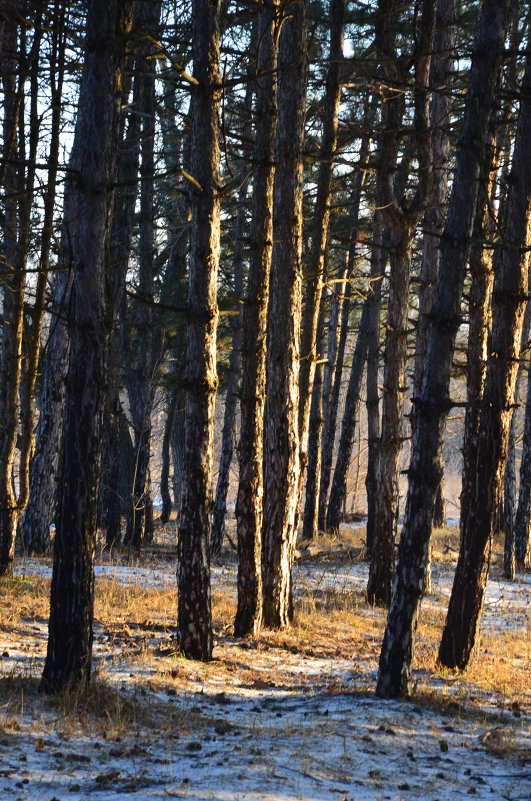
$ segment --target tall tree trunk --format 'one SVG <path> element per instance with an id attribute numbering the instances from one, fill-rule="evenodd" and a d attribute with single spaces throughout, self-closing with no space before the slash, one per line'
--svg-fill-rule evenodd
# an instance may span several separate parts
<path id="1" fill-rule="evenodd" d="M 414 397 L 419 396 L 426 346 L 428 319 L 433 299 L 438 269 L 440 237 L 444 227 L 445 208 L 447 197 L 449 157 L 450 151 L 449 126 L 451 107 L 451 97 L 446 88 L 454 67 L 454 53 L 456 0 L 438 0 L 437 5 L 433 55 L 430 69 L 431 97 L 430 120 L 432 129 L 433 175 L 433 186 L 424 217 L 424 228 L 423 249 L 419 283 L 417 327 L 415 349 L 413 388 Z M 434 525 L 439 528 L 445 525 L 445 509 L 442 481 L 437 492 L 434 514 Z M 413 414 L 411 421 L 413 427 L 415 419 Z"/>
<path id="2" fill-rule="evenodd" d="M 375 95 L 366 106 L 364 117 L 364 132 L 360 145 L 359 168 L 355 177 L 350 206 L 350 212 L 352 232 L 346 267 L 339 285 L 342 288 L 338 300 L 339 338 L 336 343 L 337 321 L 332 329 L 333 337 L 329 341 L 328 356 L 323 379 L 323 410 L 324 424 L 322 441 L 321 472 L 319 488 L 318 529 L 322 531 L 326 529 L 326 522 L 328 510 L 328 496 L 332 471 L 333 454 L 335 442 L 338 407 L 341 390 L 344 357 L 349 328 L 349 319 L 351 308 L 351 285 L 349 279 L 353 276 L 356 253 L 356 231 L 358 226 L 361 200 L 366 174 L 366 169 L 371 140 L 370 129 L 377 103 Z"/>
<path id="3" fill-rule="evenodd" d="M 46 553 L 51 547 L 50 528 L 54 519 L 57 493 L 57 479 L 62 443 L 66 388 L 65 384 L 68 365 L 69 343 L 67 320 L 73 273 L 73 259 L 77 210 L 77 189 L 76 172 L 79 168 L 79 160 L 81 140 L 80 115 L 78 111 L 73 143 L 69 161 L 69 169 L 65 178 L 60 248 L 55 276 L 49 337 L 45 348 L 42 371 L 43 378 L 39 401 L 39 420 L 37 429 L 35 451 L 31 465 L 28 504 L 22 518 L 22 544 L 26 553 Z M 50 220 L 50 236 L 52 231 Z"/>
<path id="4" fill-rule="evenodd" d="M 321 308 L 317 330 L 316 353 L 317 360 L 312 391 L 309 424 L 307 473 L 306 479 L 304 511 L 302 536 L 304 540 L 312 540 L 318 536 L 318 509 L 320 470 L 321 447 L 323 420 L 322 407 L 323 361 L 320 357 L 324 336 L 325 299 L 321 297 Z"/>
<path id="5" fill-rule="evenodd" d="M 273 243 L 273 211 L 274 155 L 277 120 L 277 74 L 279 21 L 278 16 L 279 0 L 267 0 L 261 5 L 258 22 L 258 51 L 256 85 L 256 136 L 254 158 L 253 192 L 249 271 L 243 314 L 242 353 L 242 373 L 239 480 L 236 508 L 238 544 L 238 604 L 235 622 L 235 635 L 258 634 L 262 617 L 261 541 L 263 514 L 263 448 L 266 360 L 267 313 L 271 259 Z"/>
<path id="6" fill-rule="evenodd" d="M 126 372 L 128 351 L 124 348 L 122 353 L 123 340 L 120 319 L 126 301 L 124 296 L 127 270 L 129 266 L 133 233 L 135 210 L 138 194 L 138 173 L 140 146 L 140 128 L 144 62 L 138 57 L 142 46 L 136 41 L 136 52 L 129 55 L 125 73 L 131 73 L 132 77 L 124 82 L 122 105 L 128 108 L 127 129 L 125 116 L 121 121 L 118 178 L 118 186 L 114 201 L 111 241 L 111 296 L 113 327 L 110 344 L 107 394 L 104 424 L 102 459 L 102 475 L 99 502 L 99 521 L 106 531 L 106 547 L 110 548 L 119 544 L 121 537 L 121 517 L 123 502 L 122 490 L 125 485 L 127 499 L 131 498 L 132 488 L 127 480 L 130 475 L 121 473 L 120 434 L 123 423 L 123 414 L 120 398 L 120 376 L 124 360 Z M 139 3 L 135 7 L 135 21 L 142 26 L 142 10 Z M 130 102 L 131 83 L 133 85 L 132 98 Z M 117 325 L 119 334 L 113 333 Z"/>
<path id="7" fill-rule="evenodd" d="M 357 422 L 357 411 L 360 397 L 368 343 L 368 322 L 370 311 L 370 305 L 368 297 L 363 304 L 345 402 L 340 439 L 328 505 L 326 521 L 326 530 L 331 533 L 337 534 L 346 497 L 347 474 L 352 454 Z"/>
<path id="8" fill-rule="evenodd" d="M 341 74 L 346 8 L 346 0 L 330 0 L 330 43 L 323 116 L 323 131 L 319 154 L 320 163 L 315 204 L 313 211 L 311 248 L 308 261 L 307 282 L 301 331 L 298 422 L 299 444 L 299 482 L 295 529 L 297 528 L 307 458 L 310 405 L 316 362 L 317 331 L 327 248 L 333 171 L 336 152 L 341 88 Z"/>
<path id="9" fill-rule="evenodd" d="M 292 571 L 296 536 L 295 523 L 299 474 L 299 437 L 298 414 L 299 392 L 299 346 L 301 320 L 302 268 L 301 261 L 302 239 L 302 185 L 307 73 L 307 28 L 308 0 L 297 0 L 289 7 L 289 15 L 282 22 L 279 49 L 279 100 L 276 154 L 277 166 L 274 189 L 274 237 L 268 317 L 266 394 L 264 436 L 264 506 L 262 556 L 263 598 L 263 620 L 268 627 L 284 627 L 289 625 Z"/>
<path id="10" fill-rule="evenodd" d="M 481 165 L 488 125 L 494 101 L 505 37 L 508 0 L 484 0 L 477 39 L 472 58 L 463 123 L 458 145 L 456 166 L 445 229 L 442 238 L 438 278 L 428 328 L 426 355 L 422 383 L 416 406 L 416 429 L 412 447 L 405 519 L 399 549 L 396 576 L 381 654 L 376 692 L 382 697 L 392 697 L 409 692 L 414 641 L 424 581 L 432 525 L 435 494 L 440 478 L 440 459 L 446 418 L 450 407 L 449 392 L 450 372 L 456 334 L 461 321 L 460 305 L 476 207 Z"/>
<path id="11" fill-rule="evenodd" d="M 380 327 L 382 282 L 388 255 L 384 242 L 384 227 L 381 213 L 376 210 L 373 220 L 373 236 L 371 260 L 375 260 L 375 266 L 370 268 L 375 275 L 379 274 L 381 278 L 373 283 L 369 297 L 367 361 L 366 380 L 367 431 L 368 445 L 367 470 L 365 483 L 367 498 L 366 550 L 368 558 L 372 558 L 376 536 L 376 519 L 379 466 L 380 442 L 379 360 L 380 342 Z"/>
<path id="12" fill-rule="evenodd" d="M 184 656 L 209 661 L 212 654 L 212 636 L 209 550 L 213 496 L 212 489 L 215 394 L 217 386 L 216 362 L 217 298 L 217 277 L 220 249 L 220 184 L 219 110 L 221 81 L 219 67 L 219 0 L 194 0 L 192 7 L 193 21 L 193 57 L 195 86 L 192 91 L 192 176 L 195 183 L 191 190 L 192 222 L 190 245 L 186 374 L 185 439 L 182 489 L 178 544 L 178 636 Z"/>
<path id="13" fill-rule="evenodd" d="M 93 559 L 96 539 L 97 505 L 100 475 L 101 441 L 106 391 L 109 312 L 106 285 L 106 244 L 109 233 L 118 149 L 122 70 L 124 59 L 124 47 L 132 22 L 131 4 L 117 0 L 92 0 L 88 9 L 84 74 L 83 138 L 81 166 L 79 178 L 79 213 L 77 225 L 73 292 L 70 325 L 70 348 L 62 487 L 54 549 L 48 645 L 41 686 L 46 693 L 53 693 L 68 687 L 84 687 L 89 683 L 91 667 L 94 579 Z"/>
<path id="14" fill-rule="evenodd" d="M 503 496 L 504 550 L 504 577 L 510 580 L 514 580 L 516 567 L 515 550 L 515 526 L 517 510 L 516 500 L 516 462 L 517 416 L 516 412 L 519 407 L 519 397 L 521 393 L 522 380 L 524 369 L 524 362 L 520 357 L 515 392 L 515 401 L 511 419 L 506 465 L 504 475 Z M 527 301 L 524 317 L 522 332 L 522 343 L 528 343 L 531 327 L 531 304 Z"/>
<path id="15" fill-rule="evenodd" d="M 6 23 L 5 42 L 2 67 L 4 94 L 4 144 L 2 156 L 3 190 L 3 261 L 1 272 L 3 318 L 0 359 L 0 418 L 2 422 L 0 429 L 0 575 L 12 573 L 18 520 L 27 503 L 29 491 L 28 471 L 33 431 L 33 403 L 49 253 L 45 243 L 51 235 L 51 220 L 48 231 L 44 232 L 34 311 L 35 323 L 30 354 L 23 354 L 24 303 L 26 284 L 26 270 L 30 240 L 31 216 L 35 182 L 37 151 L 40 124 L 38 109 L 38 55 L 43 32 L 43 19 L 37 11 L 31 45 L 27 40 L 28 31 L 24 23 L 20 29 L 16 21 L 20 19 L 14 12 Z M 14 472 L 18 433 L 22 421 L 22 442 L 19 460 L 19 496 L 15 493 Z M 21 408 L 22 367 L 24 355 L 28 355 L 31 363 L 27 376 L 24 403 Z M 52 170 L 57 170 L 58 120 L 55 135 L 55 154 L 51 153 Z M 53 213 L 53 187 L 49 188 L 46 218 Z M 30 95 L 26 102 L 24 85 L 29 77 Z M 29 105 L 29 132 L 26 131 L 26 105 Z"/>
<path id="16" fill-rule="evenodd" d="M 212 556 L 218 556 L 221 550 L 225 528 L 225 522 L 230 473 L 234 444 L 236 412 L 240 382 L 241 349 L 242 345 L 242 306 L 244 275 L 243 242 L 247 193 L 249 180 L 247 174 L 247 165 L 244 165 L 240 177 L 240 187 L 237 204 L 237 215 L 234 234 L 235 244 L 233 257 L 234 291 L 235 300 L 231 331 L 231 346 L 223 425 L 221 454 L 214 506 L 212 529 L 211 552 Z M 250 81 L 247 86 L 244 108 L 244 112 L 249 118 L 244 127 L 243 139 L 250 139 L 252 134 L 250 123 L 250 117 L 252 97 L 252 86 Z"/>
<path id="17" fill-rule="evenodd" d="M 383 128 L 377 173 L 377 198 L 389 235 L 390 272 L 388 312 L 385 338 L 382 413 L 375 533 L 367 591 L 369 601 L 389 605 L 393 584 L 399 504 L 399 461 L 403 440 L 403 412 L 406 377 L 409 289 L 412 244 L 416 227 L 431 189 L 432 175 L 432 153 L 427 89 L 434 30 L 434 1 L 430 0 L 423 2 L 414 55 L 415 71 L 415 112 L 416 154 L 419 164 L 418 186 L 414 201 L 407 205 L 400 200 L 394 178 L 401 137 L 402 120 L 405 109 L 404 85 L 406 76 L 396 54 L 396 29 L 398 6 L 393 0 L 382 0 L 379 6 L 382 17 L 377 21 L 376 39 L 380 60 L 390 87 L 386 101 L 382 107 Z"/>
<path id="18" fill-rule="evenodd" d="M 151 418 L 163 343 L 163 335 L 153 315 L 155 255 L 154 208 L 155 83 L 156 75 L 156 62 L 153 57 L 157 50 L 152 42 L 157 36 L 160 21 L 161 3 L 150 0 L 139 4 L 140 10 L 138 20 L 147 33 L 145 44 L 140 49 L 139 57 L 142 61 L 142 88 L 140 150 L 141 154 L 140 173 L 140 222 L 138 303 L 136 317 L 137 343 L 134 387 L 128 386 L 135 439 L 135 471 L 132 496 L 124 543 L 139 550 L 149 530 L 147 512 L 151 505 L 150 486 L 148 481 L 151 440 Z"/>
<path id="19" fill-rule="evenodd" d="M 489 568 L 496 509 L 501 492 L 518 364 L 525 303 L 527 299 L 529 253 L 526 249 L 531 238 L 531 163 L 528 157 L 528 146 L 531 136 L 531 48 L 528 44 L 525 73 L 521 91 L 520 112 L 514 146 L 513 164 L 510 177 L 506 212 L 502 230 L 501 247 L 493 288 L 493 324 L 478 437 L 477 454 L 467 516 L 445 625 L 439 652 L 439 661 L 446 666 L 464 669 L 476 651 L 479 643 L 479 626 Z"/>

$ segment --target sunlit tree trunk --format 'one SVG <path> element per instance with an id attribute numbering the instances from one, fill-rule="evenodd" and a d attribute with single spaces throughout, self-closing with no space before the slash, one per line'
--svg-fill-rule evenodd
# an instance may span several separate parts
<path id="1" fill-rule="evenodd" d="M 215 395 L 217 387 L 216 358 L 216 334 L 218 317 L 217 296 L 217 277 L 220 249 L 220 180 L 219 111 L 221 78 L 219 68 L 219 0 L 194 0 L 192 8 L 193 20 L 193 60 L 195 85 L 192 89 L 192 151 L 191 176 L 194 182 L 191 189 L 192 224 L 190 245 L 186 371 L 185 437 L 182 490 L 178 540 L 178 637 L 184 656 L 209 661 L 212 654 L 211 595 L 210 588 L 210 560 L 209 556 L 213 495 L 212 486 Z"/>
<path id="2" fill-rule="evenodd" d="M 257 40 L 260 44 L 257 61 L 256 88 L 256 135 L 254 157 L 253 186 L 248 279 L 243 311 L 241 415 L 239 466 L 239 482 L 236 506 L 238 549 L 238 603 L 235 621 L 235 635 L 258 634 L 262 617 L 261 538 L 263 515 L 263 446 L 266 362 L 267 311 L 271 260 L 273 241 L 273 209 L 274 155 L 277 119 L 277 73 L 279 21 L 277 0 L 263 2 L 259 14 Z"/>
<path id="3" fill-rule="evenodd" d="M 456 334 L 461 321 L 460 305 L 477 201 L 478 185 L 486 135 L 496 90 L 505 37 L 508 1 L 484 0 L 478 35 L 471 62 L 469 83 L 445 230 L 442 237 L 438 279 L 428 327 L 427 346 L 421 387 L 416 406 L 416 429 L 412 447 L 405 519 L 400 542 L 396 575 L 380 660 L 376 693 L 384 697 L 393 697 L 410 690 L 412 656 L 420 603 L 424 589 L 424 579 L 432 526 L 435 495 L 440 479 L 440 459 L 446 418 L 450 407 L 449 394 L 450 372 Z"/>
<path id="4" fill-rule="evenodd" d="M 118 151 L 122 72 L 127 35 L 132 25 L 132 4 L 118 0 L 93 0 L 89 5 L 86 28 L 86 46 L 83 80 L 84 88 L 82 156 L 79 177 L 79 212 L 77 224 L 73 290 L 70 321 L 70 359 L 68 377 L 62 483 L 54 548 L 48 645 L 41 686 L 46 693 L 53 693 L 68 687 L 85 687 L 90 679 L 93 632 L 94 558 L 101 459 L 101 442 L 106 391 L 109 324 L 109 302 L 106 277 L 106 245 L 109 234 Z"/>
<path id="5" fill-rule="evenodd" d="M 283 21 L 280 34 L 279 53 L 278 124 L 276 146 L 276 168 L 274 191 L 274 234 L 268 315 L 266 396 L 264 431 L 264 505 L 262 554 L 263 600 L 263 620 L 268 627 L 284 627 L 289 625 L 292 571 L 296 536 L 295 524 L 298 496 L 299 466 L 299 435 L 298 414 L 299 392 L 299 353 L 301 318 L 302 274 L 302 190 L 307 71 L 307 26 L 308 0 L 297 0 L 289 6 L 289 14 Z"/>

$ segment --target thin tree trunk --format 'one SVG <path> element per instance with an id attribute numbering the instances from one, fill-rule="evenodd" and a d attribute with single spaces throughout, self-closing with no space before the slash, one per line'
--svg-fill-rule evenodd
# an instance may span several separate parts
<path id="1" fill-rule="evenodd" d="M 218 556 L 221 550 L 224 535 L 230 472 L 234 446 L 236 412 L 240 382 L 240 374 L 242 339 L 242 312 L 241 303 L 243 296 L 244 271 L 243 256 L 243 242 L 248 184 L 247 165 L 244 165 L 241 174 L 237 205 L 237 215 L 234 234 L 235 242 L 233 258 L 234 291 L 235 301 L 234 310 L 235 314 L 232 318 L 231 347 L 224 414 L 221 452 L 213 515 L 211 549 L 211 556 Z M 251 139 L 250 117 L 252 98 L 252 86 L 250 81 L 247 86 L 244 108 L 244 114 L 250 116 L 244 127 L 244 139 Z"/>
<path id="2" fill-rule="evenodd" d="M 89 681 L 91 669 L 94 576 L 93 563 L 96 538 L 97 510 L 101 456 L 101 440 L 106 391 L 109 312 L 106 288 L 106 244 L 110 227 L 119 135 L 121 73 L 124 61 L 124 45 L 132 23 L 131 4 L 114 0 L 92 0 L 88 9 L 84 73 L 83 142 L 79 189 L 79 213 L 76 234 L 76 250 L 71 320 L 70 349 L 62 488 L 54 548 L 48 645 L 41 686 L 46 693 L 57 692 L 67 687 L 85 687 Z"/>
<path id="3" fill-rule="evenodd" d="M 366 549 L 368 558 L 372 558 L 376 536 L 375 532 L 377 503 L 380 445 L 379 376 L 380 326 L 382 283 L 388 254 L 383 242 L 384 234 L 382 216 L 378 210 L 373 217 L 373 238 L 371 260 L 375 260 L 375 266 L 370 268 L 374 274 L 382 277 L 373 283 L 369 297 L 367 361 L 366 378 L 367 435 L 368 439 L 368 460 L 365 484 L 367 497 Z"/>
<path id="4" fill-rule="evenodd" d="M 24 24 L 19 30 L 15 13 L 6 24 L 6 38 L 3 68 L 4 98 L 4 142 L 2 170 L 4 174 L 3 261 L 1 271 L 3 318 L 0 361 L 0 418 L 2 422 L 0 429 L 0 575 L 10 574 L 13 568 L 16 532 L 19 519 L 28 501 L 29 489 L 29 462 L 33 432 L 33 404 L 49 253 L 46 241 L 50 241 L 54 186 L 49 188 L 46 215 L 48 227 L 44 232 L 34 311 L 35 327 L 32 332 L 24 403 L 21 408 L 23 349 L 24 303 L 26 284 L 26 269 L 30 242 L 31 216 L 35 182 L 37 149 L 40 125 L 38 109 L 38 54 L 43 32 L 43 18 L 38 12 L 32 42 L 28 52 L 27 31 Z M 22 418 L 22 441 L 19 460 L 19 489 L 17 498 L 14 483 L 14 472 L 18 433 Z M 57 170 L 58 120 L 54 130 L 55 153 L 51 152 L 51 172 Z M 29 76 L 29 131 L 26 132 L 25 78 Z M 26 153 L 26 136 L 30 146 Z M 17 38 L 21 49 L 17 52 Z"/>
<path id="5" fill-rule="evenodd" d="M 444 227 L 445 208 L 447 197 L 449 157 L 450 151 L 449 127 L 451 108 L 451 95 L 447 90 L 448 82 L 453 72 L 456 4 L 455 0 L 438 0 L 437 5 L 433 56 L 431 61 L 430 80 L 432 90 L 430 116 L 432 130 L 433 174 L 433 186 L 424 217 L 424 226 L 423 250 L 419 284 L 417 332 L 416 336 L 413 387 L 414 398 L 419 394 L 426 348 L 428 318 L 433 300 L 438 269 L 440 237 Z M 442 479 L 437 493 L 434 514 L 434 525 L 439 528 L 445 525 L 445 509 Z M 411 419 L 413 428 L 415 419 L 414 414 Z"/>
<path id="6" fill-rule="evenodd" d="M 147 512 L 151 504 L 150 487 L 148 480 L 151 442 L 151 419 L 160 359 L 163 347 L 163 335 L 153 316 L 155 235 L 154 228 L 154 195 L 155 95 L 156 63 L 153 57 L 157 51 L 149 37 L 156 38 L 160 22 L 161 2 L 148 1 L 140 4 L 139 23 L 147 31 L 146 42 L 140 49 L 139 57 L 142 74 L 142 87 L 140 149 L 141 153 L 140 174 L 140 215 L 138 304 L 136 318 L 137 337 L 138 341 L 135 364 L 135 384 L 130 401 L 135 439 L 135 472 L 131 502 L 124 543 L 140 550 L 148 530 L 146 526 Z"/>
<path id="7" fill-rule="evenodd" d="M 531 48 L 527 45 L 526 70 L 521 89 L 520 112 L 514 146 L 513 164 L 510 177 L 506 212 L 502 230 L 501 247 L 493 288 L 493 322 L 479 430 L 476 460 L 467 516 L 463 530 L 460 552 L 438 658 L 442 665 L 464 669 L 477 650 L 479 642 L 479 626 L 489 568 L 496 511 L 501 493 L 520 350 L 523 317 L 528 291 L 529 252 L 525 250 L 530 240 L 531 184 L 531 165 L 527 148 L 531 137 Z"/>
<path id="8" fill-rule="evenodd" d="M 514 527 L 514 542 L 516 567 L 520 570 L 527 569 L 531 566 L 530 531 L 531 525 L 531 381 L 529 377 L 530 368 L 528 363 L 528 370 L 522 450 L 522 459 L 520 469 L 520 479 L 517 508 Z"/>
<path id="9" fill-rule="evenodd" d="M 478 35 L 471 62 L 469 83 L 445 230 L 442 237 L 438 279 L 428 327 L 427 345 L 422 384 L 416 406 L 416 428 L 410 463 L 406 512 L 399 549 L 396 576 L 381 654 L 376 692 L 384 698 L 409 693 L 414 642 L 420 604 L 424 589 L 424 580 L 432 526 L 435 493 L 440 480 L 440 459 L 446 418 L 450 407 L 449 384 L 455 337 L 461 321 L 460 305 L 476 207 L 482 155 L 497 85 L 506 29 L 508 0 L 484 0 Z"/>
<path id="10" fill-rule="evenodd" d="M 297 528 L 307 458 L 310 405 L 316 362 L 317 331 L 327 248 L 333 171 L 336 152 L 341 88 L 341 75 L 346 8 L 346 0 L 330 0 L 330 35 L 329 56 L 323 114 L 323 131 L 319 154 L 320 162 L 315 204 L 313 211 L 311 247 L 308 260 L 307 282 L 301 331 L 298 422 L 299 444 L 299 482 L 295 529 Z"/>
<path id="11" fill-rule="evenodd" d="M 322 296 L 317 335 L 317 349 L 316 353 L 317 361 L 312 392 L 309 423 L 308 454 L 302 538 L 307 541 L 314 539 L 318 534 L 318 525 L 317 527 L 320 472 L 321 446 L 323 420 L 322 407 L 323 361 L 320 357 L 324 336 L 324 314 L 325 302 Z"/>
<path id="12" fill-rule="evenodd" d="M 370 305 L 367 298 L 363 305 L 356 343 L 346 396 L 340 439 L 328 505 L 326 524 L 327 532 L 337 534 L 346 497 L 346 490 L 347 474 L 352 454 L 358 416 L 357 411 L 360 397 L 368 343 L 368 323 L 370 311 Z"/>
<path id="13" fill-rule="evenodd" d="M 307 28 L 308 0 L 297 0 L 289 6 L 289 15 L 282 22 L 279 49 L 279 101 L 276 153 L 277 166 L 274 190 L 274 237 L 268 317 L 266 394 L 264 436 L 264 502 L 262 560 L 263 594 L 263 620 L 268 627 L 289 626 L 292 572 L 296 537 L 295 522 L 298 501 L 299 459 L 300 450 L 298 416 L 299 390 L 299 346 L 301 320 L 302 270 L 302 185 L 307 73 Z"/>
<path id="14" fill-rule="evenodd" d="M 238 545 L 238 604 L 235 622 L 235 635 L 258 634 L 262 617 L 261 539 L 263 515 L 263 447 L 266 370 L 266 343 L 270 269 L 273 241 L 273 210 L 274 154 L 277 119 L 277 73 L 279 21 L 278 16 L 279 0 L 267 0 L 261 6 L 258 22 L 258 49 L 256 88 L 256 136 L 254 158 L 253 192 L 249 271 L 243 315 L 242 357 L 241 426 L 239 468 L 239 482 L 236 509 Z"/>
<path id="15" fill-rule="evenodd" d="M 376 99 L 374 95 L 365 110 L 364 121 L 365 132 L 361 140 L 359 162 L 359 168 L 355 176 L 351 202 L 351 224 L 352 232 L 346 267 L 340 284 L 341 290 L 338 301 L 338 317 L 341 321 L 338 342 L 335 341 L 337 323 L 333 324 L 333 338 L 329 340 L 328 357 L 323 380 L 323 409 L 324 425 L 322 441 L 321 472 L 319 490 L 318 529 L 323 532 L 326 528 L 326 522 L 328 510 L 328 496 L 329 492 L 336 432 L 337 416 L 341 386 L 345 351 L 349 328 L 348 327 L 351 308 L 351 285 L 349 280 L 352 276 L 354 270 L 356 250 L 356 230 L 358 226 L 361 198 L 366 175 L 366 169 L 371 140 L 370 127 L 376 106 Z"/>
<path id="16" fill-rule="evenodd" d="M 414 55 L 415 69 L 415 113 L 416 153 L 419 164 L 418 186 L 414 202 L 407 205 L 401 202 L 394 179 L 405 106 L 403 87 L 406 77 L 396 55 L 396 28 L 398 5 L 392 0 L 382 0 L 379 7 L 383 16 L 377 23 L 376 39 L 380 60 L 391 89 L 382 108 L 383 131 L 378 155 L 377 184 L 377 198 L 389 235 L 390 272 L 388 312 L 385 338 L 382 413 L 375 533 L 367 591 L 369 601 L 390 605 L 394 573 L 399 504 L 399 461 L 403 440 L 403 415 L 407 358 L 408 315 L 411 250 L 416 226 L 431 189 L 432 175 L 432 154 L 427 90 L 434 29 L 434 3 L 430 0 L 424 1 Z"/>
<path id="17" fill-rule="evenodd" d="M 220 249 L 220 185 L 219 109 L 221 81 L 219 67 L 219 0 L 194 0 L 192 7 L 193 21 L 193 60 L 196 85 L 192 91 L 192 177 L 199 187 L 194 184 L 191 190 L 192 222 L 190 246 L 186 372 L 185 438 L 182 491 L 178 543 L 178 636 L 184 656 L 209 661 L 212 654 L 212 636 L 209 550 L 211 527 L 215 395 L 217 386 L 216 362 L 217 300 L 217 277 Z"/>

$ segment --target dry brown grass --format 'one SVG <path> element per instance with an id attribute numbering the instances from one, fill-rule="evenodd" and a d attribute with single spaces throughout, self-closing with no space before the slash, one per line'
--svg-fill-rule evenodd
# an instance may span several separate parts
<path id="1" fill-rule="evenodd" d="M 199 674 L 207 681 L 215 674 L 220 681 L 237 677 L 248 686 L 264 681 L 277 685 L 293 680 L 286 677 L 281 656 L 350 661 L 362 681 L 365 674 L 368 688 L 377 667 L 386 616 L 385 610 L 369 606 L 360 592 L 335 589 L 306 590 L 296 597 L 295 618 L 289 631 L 263 632 L 255 643 L 232 639 L 232 629 L 236 605 L 234 586 L 218 586 L 213 593 L 213 620 L 216 642 L 213 665 L 192 667 L 177 658 L 177 646 L 173 637 L 177 618 L 175 581 L 159 587 L 145 586 L 140 580 L 127 585 L 118 579 L 97 578 L 95 597 L 95 642 L 100 651 L 115 654 L 117 662 L 129 661 L 139 689 L 147 673 L 152 689 L 169 688 L 191 681 Z M 489 699 L 519 711 L 531 709 L 530 650 L 529 631 L 508 627 L 506 632 L 484 634 L 478 656 L 465 674 L 441 670 L 435 663 L 444 621 L 444 612 L 423 606 L 416 639 L 415 668 L 419 674 L 419 692 L 427 693 L 434 677 L 439 683 L 435 692 L 444 704 L 447 695 L 457 695 L 474 703 L 477 698 Z M 40 636 L 41 656 L 45 648 L 44 633 L 29 632 L 31 621 L 47 621 L 49 605 L 49 580 L 36 577 L 4 579 L 0 582 L 0 607 L 2 611 L 2 628 L 14 642 L 23 643 L 27 638 Z M 106 697 L 107 674 L 102 668 L 103 685 L 88 696 L 64 699 L 65 709 L 76 710 L 76 714 L 97 715 L 100 710 L 109 731 L 120 731 L 122 723 L 129 726 L 137 712 L 122 705 L 121 695 Z M 326 561 L 328 570 L 335 561 L 338 565 L 358 560 L 357 551 L 363 547 L 364 529 L 342 528 L 342 538 L 320 539 L 318 552 L 309 561 Z M 434 532 L 434 560 L 444 562 L 457 557 L 458 535 L 457 528 Z M 8 703 L 10 709 L 16 710 L 17 682 L 39 675 L 30 670 L 23 677 L 19 672 L 0 683 L 0 703 Z M 267 653 L 278 655 L 264 666 L 253 655 Z M 159 556 L 148 559 L 156 566 Z M 113 663 L 111 657 L 108 661 L 110 671 Z"/>

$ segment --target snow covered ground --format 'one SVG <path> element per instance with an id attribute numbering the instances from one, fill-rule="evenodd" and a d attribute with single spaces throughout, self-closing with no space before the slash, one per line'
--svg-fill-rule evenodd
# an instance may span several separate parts
<path id="1" fill-rule="evenodd" d="M 39 618 L 24 620 L 25 638 L 0 625 L 0 798 L 40 801 L 183 798 L 223 801 L 285 801 L 293 799 L 352 801 L 415 799 L 531 799 L 530 694 L 516 703 L 470 689 L 465 679 L 418 673 L 424 691 L 412 701 L 382 701 L 373 695 L 379 642 L 370 645 L 374 654 L 368 661 L 350 659 L 348 649 L 328 647 L 324 630 L 311 647 L 303 647 L 296 639 L 265 634 L 257 642 L 234 639 L 227 630 L 217 630 L 213 662 L 206 665 L 183 660 L 176 652 L 172 629 L 155 620 L 140 624 L 95 625 L 96 694 L 101 694 L 96 713 L 88 701 L 78 702 L 75 715 L 38 694 L 37 687 L 46 647 L 47 621 Z M 522 575 L 516 583 L 490 580 L 483 626 L 502 631 L 508 626 L 530 632 L 530 577 Z M 363 592 L 367 575 L 367 564 L 300 561 L 295 578 L 297 593 Z M 175 587 L 174 563 L 161 560 L 149 565 L 98 564 L 96 589 L 109 581 L 136 588 L 157 586 L 171 590 Z M 427 606 L 443 606 L 451 589 L 451 567 L 443 564 L 434 569 L 434 592 Z M 232 564 L 213 567 L 213 587 L 234 593 L 235 568 Z M 17 564 L 17 574 L 30 582 L 35 575 L 49 576 L 50 564 L 26 559 Z M 529 670 L 529 649 L 522 656 Z"/>

